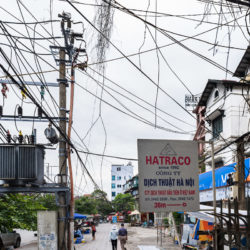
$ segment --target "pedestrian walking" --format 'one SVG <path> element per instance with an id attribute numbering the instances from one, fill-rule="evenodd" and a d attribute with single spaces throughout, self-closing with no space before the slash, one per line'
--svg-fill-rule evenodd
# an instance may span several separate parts
<path id="1" fill-rule="evenodd" d="M 96 240 L 95 239 L 96 228 L 94 222 L 92 222 L 91 225 L 92 236 L 92 240 Z"/>
<path id="2" fill-rule="evenodd" d="M 124 227 L 124 225 L 122 222 L 121 227 L 118 232 L 118 236 L 120 241 L 121 247 L 122 250 L 126 250 L 125 245 L 128 238 L 127 235 L 127 231 Z"/>
<path id="3" fill-rule="evenodd" d="M 112 245 L 112 250 L 117 250 L 117 246 L 118 232 L 117 227 L 115 224 L 112 228 L 111 232 L 110 233 L 110 238 Z"/>

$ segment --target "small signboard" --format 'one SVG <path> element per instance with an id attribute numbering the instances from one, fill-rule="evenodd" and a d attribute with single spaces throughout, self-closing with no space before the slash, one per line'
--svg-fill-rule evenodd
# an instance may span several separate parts
<path id="1" fill-rule="evenodd" d="M 141 212 L 162 212 L 185 211 L 195 211 L 199 210 L 199 190 L 198 167 L 198 149 L 197 142 L 193 141 L 161 140 L 138 139 L 139 179 L 139 203 Z"/>
<path id="2" fill-rule="evenodd" d="M 185 97 L 185 108 L 190 109 L 192 109 L 193 110 L 197 105 L 200 99 L 200 95 L 201 94 L 197 95 L 186 94 Z"/>

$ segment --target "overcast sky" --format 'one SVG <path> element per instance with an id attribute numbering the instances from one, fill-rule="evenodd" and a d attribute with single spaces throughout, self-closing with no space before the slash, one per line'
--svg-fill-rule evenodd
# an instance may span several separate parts
<path id="1" fill-rule="evenodd" d="M 141 72 L 125 58 L 106 63 L 105 76 L 112 81 L 105 80 L 92 70 L 99 70 L 95 64 L 98 60 L 94 49 L 97 43 L 97 31 L 92 28 L 82 16 L 78 13 L 66 2 L 55 0 L 33 0 L 19 1 L 23 16 L 21 14 L 16 0 L 2 1 L 1 6 L 5 9 L 0 9 L 1 21 L 18 21 L 35 22 L 34 16 L 37 20 L 49 20 L 52 9 L 52 19 L 58 19 L 57 15 L 63 11 L 71 13 L 74 22 L 83 22 L 72 27 L 77 32 L 83 32 L 90 65 L 85 73 L 76 71 L 76 89 L 73 127 L 84 141 L 84 145 L 73 132 L 73 142 L 77 143 L 77 147 L 90 152 L 137 159 L 137 139 L 181 139 L 188 140 L 192 139 L 196 124 L 192 113 L 188 114 L 181 106 L 185 107 L 185 94 L 191 94 L 182 84 L 183 82 L 193 95 L 202 93 L 208 79 L 234 79 L 229 74 L 193 54 L 177 44 L 168 45 L 173 42 L 166 36 L 158 32 L 156 36 L 158 47 L 165 46 L 157 52 L 155 50 L 128 58 L 141 69 Z M 248 44 L 248 35 L 245 25 L 245 10 L 234 9 L 233 15 L 231 8 L 216 6 L 209 6 L 204 3 L 194 0 L 182 1 L 157 0 L 157 5 L 155 0 L 120 0 L 119 2 L 127 8 L 154 11 L 161 12 L 155 20 L 154 14 L 148 13 L 147 20 L 165 30 L 187 36 L 192 36 L 212 30 L 196 37 L 205 42 L 189 39 L 183 42 L 185 46 L 234 72 Z M 123 54 L 128 55 L 155 48 L 155 43 L 141 20 L 115 9 L 113 21 L 111 40 Z M 82 155 L 83 159 L 89 171 L 100 187 L 110 195 L 111 187 L 111 164 L 128 164 L 127 160 L 97 157 Z M 93 191 L 93 186 L 88 177 L 82 177 L 82 171 L 79 163 L 73 154 L 75 186 L 81 189 L 78 194 L 89 193 Z M 60 24 L 55 22 L 52 29 L 50 24 L 42 25 L 31 25 L 32 29 L 28 29 L 30 37 L 41 37 L 37 32 L 46 37 L 61 36 Z M 21 105 L 20 92 L 16 87 L 11 88 L 4 103 L 4 114 L 14 114 L 16 104 Z M 17 46 L 21 48 L 33 48 L 38 53 L 49 53 L 49 46 L 53 40 L 37 41 L 32 45 L 28 39 L 18 39 Z M 19 72 L 26 73 L 25 64 L 30 72 L 38 72 L 37 65 L 33 55 L 23 52 L 31 67 L 23 60 L 18 63 L 12 50 L 12 62 Z M 74 3 L 81 13 L 94 24 L 94 17 L 97 12 L 96 7 Z M 28 36 L 24 25 L 4 24 L 10 34 L 18 36 Z M 52 55 L 42 55 L 43 61 L 39 59 L 42 71 L 54 70 L 46 62 L 57 68 Z M 57 109 L 53 105 L 49 93 L 45 91 L 45 99 L 48 105 L 43 101 L 43 106 L 52 115 L 56 116 Z M 35 122 L 34 126 L 38 131 L 38 143 L 46 143 L 43 132 L 48 124 Z M 47 150 L 45 162 L 56 166 L 58 162 L 57 151 Z M 106 53 L 106 60 L 123 57 L 111 44 Z M 18 130 L 22 130 L 26 135 L 31 133 L 32 123 L 28 123 L 17 121 Z M 52 72 L 41 75 L 48 82 L 55 82 L 58 77 L 58 72 Z M 32 116 L 36 107 L 32 104 L 23 103 L 24 113 Z M 155 121 L 155 107 L 158 83 L 165 93 L 159 90 L 157 101 L 157 125 L 161 128 L 154 127 Z M 1 122 L 5 127 L 10 129 L 12 134 L 17 134 L 14 122 Z M 58 88 L 50 88 L 51 94 L 58 103 Z M 211 44 L 228 46 L 230 40 L 230 46 L 239 49 L 229 49 L 218 46 L 214 48 Z M 101 96 L 101 88 L 91 77 L 104 84 L 104 91 Z M 8 47 L 1 45 L 6 54 L 11 58 L 11 53 Z M 95 0 L 78 0 L 82 3 L 95 4 Z M 171 33 L 167 33 L 180 41 L 185 38 Z M 1 35 L 1 42 L 7 44 L 11 42 Z M 147 120 L 151 125 L 146 124 L 131 117 Z M 134 173 L 137 173 L 137 162 L 133 160 Z M 136 12 L 141 18 L 145 19 L 145 12 Z M 32 87 L 35 95 L 39 97 L 39 89 Z M 229 23 L 229 26 L 217 27 L 218 23 Z M 155 39 L 155 30 L 150 26 L 150 30 Z M 31 77 L 25 76 L 25 81 L 31 81 Z M 39 81 L 38 77 L 34 75 L 32 80 Z M 63 45 L 63 39 L 58 39 L 59 44 Z M 136 98 L 124 90 L 126 90 L 140 98 Z M 181 79 L 182 83 L 177 78 L 172 71 Z M 224 15 L 215 14 L 223 11 Z M 152 78 L 151 82 L 145 75 Z M 99 97 L 103 100 L 101 106 Z M 237 22 L 231 21 L 238 18 Z M 28 9 L 34 17 L 29 14 Z M 90 91 L 93 95 L 84 90 Z"/>

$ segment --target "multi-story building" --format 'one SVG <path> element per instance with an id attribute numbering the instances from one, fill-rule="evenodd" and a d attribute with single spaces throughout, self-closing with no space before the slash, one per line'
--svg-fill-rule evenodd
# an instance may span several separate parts
<path id="1" fill-rule="evenodd" d="M 127 165 L 112 165 L 111 168 L 111 201 L 112 199 L 113 201 L 117 194 L 122 193 L 124 193 L 123 186 L 126 182 L 128 180 L 132 178 L 133 174 L 133 167 L 130 161 Z"/>
<path id="2" fill-rule="evenodd" d="M 216 153 L 214 157 L 215 163 L 215 170 L 217 193 L 217 200 L 228 198 L 231 198 L 231 194 L 227 182 L 229 174 L 236 172 L 237 169 L 236 164 L 239 145 L 245 145 L 244 156 L 246 157 L 250 155 L 249 144 L 248 140 L 240 143 L 242 144 L 237 143 L 237 139 L 249 131 L 250 122 L 250 94 L 249 90 L 250 86 L 246 82 L 242 82 L 225 80 L 208 80 L 208 81 L 197 106 L 194 112 L 197 114 L 197 131 L 194 140 L 205 141 L 213 141 L 214 145 L 214 149 Z M 211 152 L 211 144 L 200 143 L 199 152 L 203 157 L 205 164 L 205 169 L 206 173 L 201 173 L 199 182 L 200 188 L 200 202 L 208 202 L 212 201 L 212 180 L 211 167 L 212 163 Z M 249 169 L 249 160 L 245 159 L 245 170 Z"/>
<path id="3" fill-rule="evenodd" d="M 241 79 L 240 81 L 218 80 L 208 80 L 207 83 L 196 108 L 193 112 L 196 113 L 197 119 L 197 129 L 194 140 L 203 141 L 214 140 L 215 151 L 220 150 L 220 154 L 216 154 L 215 159 L 215 167 L 219 167 L 236 161 L 236 144 L 231 145 L 224 150 L 223 149 L 224 145 L 235 141 L 235 140 L 249 131 L 250 125 L 249 121 L 250 119 L 250 80 L 250 65 L 249 61 L 250 55 L 250 47 L 249 45 L 246 51 L 234 74 L 237 77 Z M 207 156 L 211 154 L 211 146 L 200 142 L 199 149 L 199 155 Z M 211 159 L 206 161 L 206 171 L 211 170 Z M 249 150 L 246 150 L 245 154 L 249 156 Z"/>
<path id="4" fill-rule="evenodd" d="M 135 205 L 134 210 L 139 210 L 139 179 L 138 181 L 139 176 L 137 175 L 135 175 L 124 184 L 123 187 L 124 193 L 130 193 L 135 199 Z M 151 223 L 154 223 L 155 219 L 155 215 L 152 211 L 152 213 L 142 213 L 136 214 L 136 219 L 137 223 L 147 222 L 151 221 Z"/>
<path id="5" fill-rule="evenodd" d="M 234 81 L 222 80 L 208 80 L 207 84 L 198 104 L 196 111 L 197 113 L 198 127 L 195 139 L 200 140 L 202 139 L 208 141 L 212 139 L 214 141 L 215 151 L 220 150 L 227 144 L 233 141 L 245 133 L 249 131 L 249 124 L 250 112 L 248 104 L 246 102 L 246 98 L 250 98 L 248 91 L 250 85 L 243 83 Z M 236 160 L 236 145 L 231 146 L 215 156 L 215 166 L 218 167 L 223 166 L 228 163 L 235 162 Z M 204 154 L 210 155 L 211 150 L 209 145 L 205 145 L 204 148 L 205 149 Z M 206 161 L 206 171 L 211 170 L 211 159 Z M 200 147 L 200 154 L 203 153 L 203 147 Z"/>
<path id="6" fill-rule="evenodd" d="M 125 193 L 129 193 L 134 197 L 136 202 L 135 203 L 135 209 L 139 210 L 139 204 L 138 206 L 139 201 L 139 197 L 138 184 L 138 175 L 136 175 L 131 178 L 132 179 L 127 180 L 127 181 L 123 186 L 123 192 Z"/>

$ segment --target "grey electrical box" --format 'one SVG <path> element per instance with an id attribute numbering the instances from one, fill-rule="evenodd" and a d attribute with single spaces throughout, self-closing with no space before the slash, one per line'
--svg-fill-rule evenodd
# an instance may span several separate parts
<path id="1" fill-rule="evenodd" d="M 24 185 L 30 183 L 38 184 L 42 184 L 44 180 L 44 147 L 42 146 L 33 145 L 13 144 L 8 145 L 4 144 L 5 145 L 0 145 L 0 180 L 4 180 L 4 182 L 13 185 Z"/>

